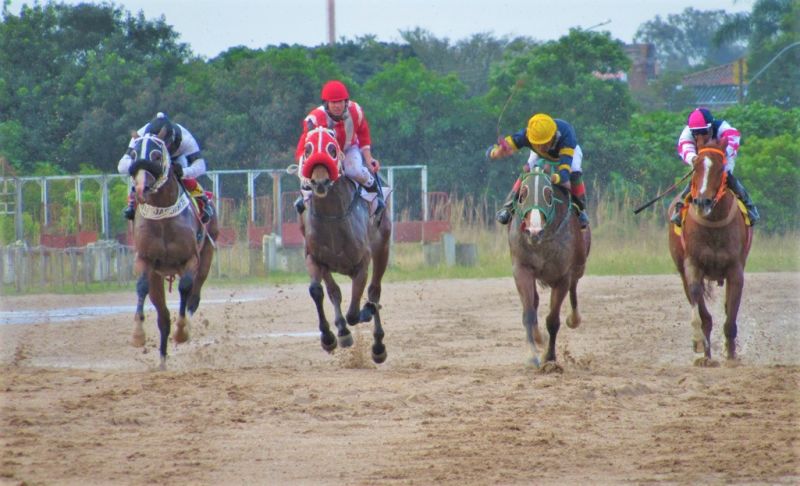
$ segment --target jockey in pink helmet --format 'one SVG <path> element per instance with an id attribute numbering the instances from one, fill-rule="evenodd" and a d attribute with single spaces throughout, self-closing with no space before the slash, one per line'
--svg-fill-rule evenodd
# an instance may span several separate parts
<path id="1" fill-rule="evenodd" d="M 337 141 L 344 155 L 343 165 L 345 175 L 362 185 L 367 191 L 377 193 L 378 208 L 375 213 L 379 213 L 386 207 L 377 174 L 380 164 L 372 156 L 370 131 L 366 117 L 360 105 L 351 99 L 345 84 L 337 80 L 330 80 L 322 88 L 321 93 L 322 105 L 312 110 L 303 120 L 303 132 L 298 142 L 296 153 L 296 158 L 301 165 L 306 136 L 309 131 L 320 126 L 328 128 L 335 132 Z M 296 210 L 301 213 L 306 209 L 301 195 L 295 203 Z M 302 178 L 302 169 L 297 172 Z"/>
<path id="2" fill-rule="evenodd" d="M 705 144 L 710 140 L 727 140 L 726 153 L 727 162 L 726 166 L 728 187 L 746 206 L 751 225 L 759 220 L 759 213 L 746 190 L 740 181 L 734 177 L 733 172 L 740 142 L 740 132 L 726 121 L 715 119 L 709 110 L 705 108 L 697 108 L 689 114 L 686 125 L 679 136 L 677 147 L 678 154 L 686 165 L 691 166 L 697 156 L 697 142 L 702 140 Z M 677 226 L 681 226 L 681 211 L 685 204 L 685 200 L 690 191 L 690 184 L 688 184 L 681 195 L 670 221 Z"/>

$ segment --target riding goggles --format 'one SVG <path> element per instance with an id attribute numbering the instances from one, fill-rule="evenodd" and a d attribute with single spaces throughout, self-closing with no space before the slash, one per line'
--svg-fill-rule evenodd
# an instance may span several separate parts
<path id="1" fill-rule="evenodd" d="M 706 135 L 710 132 L 708 128 L 701 128 L 699 129 L 692 129 L 690 130 L 692 135 L 695 136 Z"/>

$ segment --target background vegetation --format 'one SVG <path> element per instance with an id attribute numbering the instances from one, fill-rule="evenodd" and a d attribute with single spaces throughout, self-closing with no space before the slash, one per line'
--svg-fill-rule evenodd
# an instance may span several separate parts
<path id="1" fill-rule="evenodd" d="M 655 44 L 663 70 L 646 93 L 632 93 L 626 83 L 595 76 L 628 70 L 630 62 L 621 43 L 605 32 L 572 30 L 556 41 L 541 42 L 530 38 L 497 38 L 483 33 L 452 43 L 419 29 L 403 33 L 403 43 L 382 43 L 369 36 L 318 47 L 280 45 L 254 49 L 235 47 L 210 60 L 195 56 L 169 24 L 126 11 L 113 4 L 70 6 L 51 1 L 24 7 L 18 16 L 10 13 L 5 0 L 0 25 L 0 157 L 19 175 L 113 173 L 131 132 L 161 110 L 188 127 L 200 140 L 211 169 L 280 168 L 290 163 L 305 112 L 319 104 L 319 88 L 327 79 L 340 78 L 348 84 L 352 97 L 364 106 L 373 131 L 375 153 L 384 165 L 428 164 L 430 189 L 475 198 L 488 223 L 496 201 L 505 195 L 526 155 L 491 163 L 484 161 L 484 151 L 499 135 L 520 129 L 532 113 L 543 110 L 574 124 L 583 150 L 593 219 L 606 225 L 597 208 L 603 196 L 637 205 L 684 175 L 685 168 L 676 156 L 675 142 L 692 104 L 678 84 L 682 74 L 746 55 L 753 80 L 744 103 L 716 113 L 743 131 L 743 143 L 735 171 L 759 205 L 763 218 L 762 231 L 784 233 L 800 230 L 800 209 L 796 192 L 800 184 L 800 47 L 781 52 L 800 40 L 800 0 L 758 0 L 749 14 L 729 15 L 722 11 L 688 9 L 680 14 L 643 23 L 635 40 Z M 6 220 L 0 226 L 4 241 L 14 232 Z M 662 214 L 664 205 L 656 205 L 650 214 Z M 57 192 L 69 202 L 69 189 Z"/>

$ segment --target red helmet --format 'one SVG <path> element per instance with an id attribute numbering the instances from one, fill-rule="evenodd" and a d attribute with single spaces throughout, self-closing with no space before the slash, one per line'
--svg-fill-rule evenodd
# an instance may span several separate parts
<path id="1" fill-rule="evenodd" d="M 332 102 L 345 100 L 349 99 L 349 94 L 345 85 L 341 81 L 335 80 L 331 80 L 324 85 L 321 91 L 321 99 L 326 102 Z"/>

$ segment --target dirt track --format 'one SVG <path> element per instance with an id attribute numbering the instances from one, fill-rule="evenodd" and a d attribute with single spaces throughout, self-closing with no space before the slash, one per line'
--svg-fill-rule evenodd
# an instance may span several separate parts
<path id="1" fill-rule="evenodd" d="M 688 310 L 677 275 L 646 277 L 589 277 L 578 286 L 584 323 L 576 330 L 561 327 L 558 350 L 564 373 L 544 374 L 529 366 L 518 300 L 511 279 L 390 283 L 384 286 L 383 314 L 389 358 L 379 367 L 369 361 L 370 327 L 357 331 L 355 348 L 329 355 L 320 348 L 313 305 L 305 285 L 240 289 L 215 289 L 212 281 L 204 297 L 224 302 L 203 304 L 194 319 L 190 343 L 170 348 L 169 371 L 157 372 L 155 313 L 147 312 L 145 351 L 127 346 L 132 330 L 132 314 L 0 327 L 0 442 L 2 449 L 0 484 L 447 484 L 497 484 L 700 483 L 797 484 L 800 480 L 800 274 L 747 274 L 739 325 L 739 366 L 694 368 Z M 132 294 L 2 298 L 2 310 L 49 309 L 82 305 L 132 304 Z M 722 290 L 715 291 L 714 357 L 722 359 Z"/>

